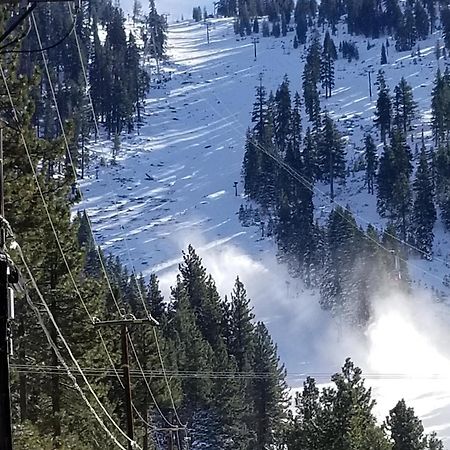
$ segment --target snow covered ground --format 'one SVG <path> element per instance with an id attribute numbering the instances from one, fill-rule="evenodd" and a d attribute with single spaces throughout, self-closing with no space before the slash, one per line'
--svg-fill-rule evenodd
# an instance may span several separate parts
<path id="1" fill-rule="evenodd" d="M 301 90 L 304 48 L 292 49 L 293 32 L 285 38 L 260 38 L 255 62 L 252 39 L 235 37 L 231 19 L 211 20 L 211 43 L 206 43 L 206 25 L 186 22 L 171 25 L 169 36 L 169 60 L 163 69 L 168 81 L 153 85 L 146 104 L 145 123 L 138 135 L 124 136 L 116 165 L 111 164 L 111 141 L 102 141 L 91 147 L 94 160 L 82 185 L 85 199 L 77 208 L 88 210 L 99 242 L 105 251 L 121 256 L 124 263 L 145 275 L 156 272 L 166 293 L 173 282 L 182 251 L 191 242 L 213 275 L 222 294 L 230 294 L 236 274 L 240 276 L 254 302 L 256 318 L 267 322 L 290 373 L 289 380 L 292 386 L 300 386 L 305 374 L 315 374 L 321 382 L 339 368 L 348 355 L 365 370 L 379 400 L 378 412 L 382 418 L 402 395 L 415 407 L 426 423 L 450 442 L 450 354 L 448 350 L 450 310 L 445 303 L 433 304 L 422 289 L 433 287 L 445 297 L 450 291 L 443 283 L 450 257 L 449 235 L 439 222 L 436 226 L 435 260 L 431 262 L 415 259 L 410 261 L 410 271 L 414 281 L 413 299 L 406 301 L 393 292 L 380 297 L 374 323 L 366 335 L 351 334 L 330 319 L 317 305 L 316 293 L 304 290 L 301 283 L 289 276 L 285 267 L 277 264 L 275 247 L 272 241 L 262 238 L 258 227 L 242 228 L 237 217 L 243 187 L 240 175 L 245 135 L 260 74 L 267 89 L 276 89 L 285 73 L 289 76 L 292 91 Z M 367 51 L 367 40 L 358 39 L 360 61 L 349 63 L 342 59 L 336 62 L 336 86 L 331 99 L 321 101 L 349 139 L 349 164 L 359 157 L 363 133 L 371 128 L 376 98 L 376 85 L 370 100 L 367 70 L 374 70 L 372 81 L 377 77 L 382 40 L 369 40 L 375 46 Z M 421 58 L 413 57 L 408 53 L 397 54 L 390 43 L 386 78 L 392 90 L 403 75 L 413 87 L 415 98 L 419 103 L 421 116 L 417 122 L 415 142 L 419 142 L 423 126 L 427 138 L 431 91 L 437 65 L 433 47 L 441 35 L 437 34 L 421 44 Z M 366 194 L 362 172 L 356 172 L 338 189 L 337 202 L 349 205 L 363 227 L 369 222 L 379 227 L 385 225 L 376 212 L 376 199 Z M 328 213 L 327 186 L 318 185 L 315 198 L 316 212 L 319 220 L 325 220 Z M 355 40 L 340 29 L 334 39 L 337 46 L 340 40 Z M 232 184 L 239 181 L 237 197 Z"/>

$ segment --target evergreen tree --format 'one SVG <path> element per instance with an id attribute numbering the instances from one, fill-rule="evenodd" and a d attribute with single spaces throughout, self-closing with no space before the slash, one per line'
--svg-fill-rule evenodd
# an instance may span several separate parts
<path id="1" fill-rule="evenodd" d="M 258 34 L 259 32 L 259 25 L 258 18 L 256 17 L 254 18 L 253 27 L 253 33 Z"/>
<path id="2" fill-rule="evenodd" d="M 196 253 L 192 246 L 189 245 L 187 252 L 183 252 L 183 262 L 179 267 L 183 290 L 195 316 L 197 326 L 206 342 L 215 350 L 220 345 L 221 335 L 221 318 L 220 299 L 212 279 L 206 275 L 206 271 L 202 264 L 201 258 Z"/>
<path id="3" fill-rule="evenodd" d="M 369 133 L 365 138 L 365 152 L 366 174 L 366 181 L 368 193 L 374 195 L 374 181 L 376 177 L 376 174 L 378 162 L 377 152 L 375 144 L 371 135 Z"/>
<path id="4" fill-rule="evenodd" d="M 394 124 L 406 134 L 410 127 L 412 120 L 416 117 L 417 104 L 414 100 L 411 86 L 406 81 L 404 77 L 402 77 L 399 83 L 394 90 Z"/>
<path id="5" fill-rule="evenodd" d="M 321 74 L 322 86 L 325 90 L 325 94 L 326 98 L 330 97 L 332 90 L 334 87 L 334 62 L 337 58 L 337 54 L 335 46 L 333 41 L 330 36 L 328 30 L 325 35 L 321 63 Z"/>
<path id="6" fill-rule="evenodd" d="M 166 310 L 164 299 L 159 288 L 159 280 L 155 274 L 151 274 L 147 290 L 147 302 L 149 309 L 150 314 L 159 322 L 161 322 L 165 316 Z"/>
<path id="7" fill-rule="evenodd" d="M 383 65 L 387 64 L 387 60 L 386 49 L 384 44 L 382 44 L 381 55 L 381 59 L 380 64 Z"/>
<path id="8" fill-rule="evenodd" d="M 296 413 L 292 421 L 293 422 L 288 432 L 287 440 L 288 450 L 295 450 L 300 449 L 309 450 L 315 450 L 321 448 L 322 443 L 317 431 L 320 430 L 320 419 L 323 407 L 319 401 L 320 392 L 316 385 L 315 380 L 308 376 L 303 384 L 303 391 L 297 394 L 295 399 Z"/>
<path id="9" fill-rule="evenodd" d="M 450 105 L 450 85 L 448 82 L 448 76 L 442 76 L 440 70 L 438 69 L 432 93 L 431 106 L 432 115 L 431 124 L 436 145 L 443 141 L 449 129 L 450 119 L 449 109 Z"/>
<path id="10" fill-rule="evenodd" d="M 315 36 L 308 50 L 302 78 L 303 80 L 303 91 L 305 108 L 311 122 L 314 121 L 320 110 L 320 104 L 319 95 L 317 87 L 317 84 L 320 80 L 321 52 L 321 47 L 317 36 Z"/>
<path id="11" fill-rule="evenodd" d="M 375 117 L 374 122 L 378 127 L 380 131 L 382 141 L 386 144 L 386 135 L 390 132 L 392 117 L 392 107 L 390 94 L 384 78 L 384 72 L 380 70 L 377 77 L 378 89 L 378 96 L 376 106 Z"/>
<path id="12" fill-rule="evenodd" d="M 289 86 L 289 81 L 286 74 L 282 82 L 277 91 L 275 97 L 276 108 L 275 127 L 275 138 L 278 149 L 283 153 L 286 151 L 287 143 L 290 138 L 291 130 L 291 100 Z"/>
<path id="13" fill-rule="evenodd" d="M 342 136 L 331 118 L 328 114 L 325 114 L 323 121 L 323 126 L 318 145 L 318 166 L 321 179 L 330 183 L 330 196 L 332 202 L 334 198 L 334 182 L 336 178 L 345 179 L 345 145 L 343 141 Z"/>
<path id="14" fill-rule="evenodd" d="M 413 408 L 407 407 L 405 402 L 402 398 L 397 404 L 389 413 L 385 423 L 387 429 L 389 430 L 392 442 L 392 446 L 393 450 L 422 450 L 426 448 L 426 442 L 423 425 L 417 416 L 415 416 Z"/>
<path id="15" fill-rule="evenodd" d="M 436 193 L 437 201 L 441 209 L 441 213 L 442 219 L 448 230 L 450 227 L 450 146 L 448 145 L 441 145 L 438 150 L 436 156 Z"/>
<path id="16" fill-rule="evenodd" d="M 413 184 L 413 188 L 415 195 L 412 220 L 415 245 L 418 249 L 422 251 L 425 256 L 431 255 L 433 242 L 433 229 L 436 218 L 436 212 L 434 204 L 434 191 L 426 153 L 424 147 L 421 152 L 418 167 L 416 173 L 416 177 Z"/>
<path id="17" fill-rule="evenodd" d="M 284 366 L 280 365 L 277 349 L 270 336 L 267 329 L 263 323 L 259 322 L 256 325 L 254 335 L 254 356 L 252 368 L 255 373 L 262 373 L 267 374 L 263 377 L 254 379 L 252 387 L 254 402 L 254 410 L 252 419 L 252 423 L 256 432 L 256 438 L 254 448 L 258 450 L 263 450 L 281 443 L 281 426 L 282 422 L 285 417 L 287 402 L 287 386 L 285 381 L 286 373 Z"/>
<path id="18" fill-rule="evenodd" d="M 410 51 L 414 46 L 416 42 L 417 38 L 417 33 L 415 25 L 415 20 L 413 12 L 411 8 L 407 5 L 405 12 L 399 25 L 396 31 L 396 42 L 395 47 L 397 51 Z"/>
<path id="19" fill-rule="evenodd" d="M 401 228 L 402 239 L 405 240 L 406 236 L 408 220 L 411 204 L 411 194 L 409 181 L 412 171 L 412 155 L 409 147 L 406 143 L 403 133 L 395 128 L 391 136 L 391 143 L 385 147 L 384 151 L 380 159 L 377 181 L 378 189 L 377 194 L 377 207 L 379 212 L 383 217 L 387 217 Z"/>
<path id="20" fill-rule="evenodd" d="M 177 284 L 172 290 L 172 324 L 169 337 L 173 340 L 174 345 L 177 350 L 176 354 L 177 358 L 176 362 L 178 370 L 182 371 L 197 372 L 206 372 L 211 371 L 211 364 L 213 352 L 210 346 L 203 338 L 189 300 L 188 295 L 180 277 L 178 277 Z M 210 400 L 212 387 L 211 380 L 206 378 L 189 377 L 182 379 L 183 403 L 183 407 L 189 417 L 193 417 L 195 413 L 208 405 Z"/>
<path id="21" fill-rule="evenodd" d="M 430 28 L 430 23 L 428 15 L 421 1 L 417 0 L 415 3 L 414 12 L 415 24 L 417 32 L 418 38 L 422 40 L 426 39 L 428 36 Z"/>
<path id="22" fill-rule="evenodd" d="M 389 450 L 389 444 L 383 432 L 377 425 L 372 410 L 375 403 L 372 399 L 370 389 L 365 388 L 360 369 L 354 366 L 348 358 L 341 372 L 332 376 L 335 387 L 326 387 L 320 394 L 313 379 L 308 378 L 304 385 L 303 395 L 297 397 L 297 407 L 298 415 L 294 419 L 288 434 L 288 450 L 316 450 L 324 448 L 332 448 L 342 450 L 350 448 L 377 450 Z"/>
<path id="23" fill-rule="evenodd" d="M 253 335 L 254 327 L 253 323 L 254 316 L 250 307 L 250 302 L 247 298 L 245 289 L 243 284 L 237 277 L 231 297 L 230 311 L 229 316 L 229 324 L 230 334 L 228 342 L 228 351 L 234 358 L 236 362 L 238 372 L 242 372 L 249 371 L 251 367 L 253 358 L 254 340 Z"/>
<path id="24" fill-rule="evenodd" d="M 139 0 L 134 0 L 133 5 L 133 23 L 136 24 L 136 23 L 140 18 L 142 10 L 142 5 Z"/>
<path id="25" fill-rule="evenodd" d="M 445 48 L 450 49 L 450 9 L 446 8 L 441 10 L 441 23 L 442 25 L 444 38 Z"/>
<path id="26" fill-rule="evenodd" d="M 149 12 L 146 18 L 146 32 L 148 45 L 147 45 L 145 50 L 147 54 L 154 58 L 160 59 L 164 58 L 166 49 L 167 37 L 167 30 L 168 26 L 165 17 L 158 14 L 155 3 L 155 0 L 149 0 Z M 200 12 L 200 20 L 201 18 L 201 10 Z"/>
<path id="27" fill-rule="evenodd" d="M 260 188 L 260 151 L 257 147 L 257 144 L 249 129 L 246 138 L 243 166 L 244 186 L 244 191 L 247 196 L 252 199 L 256 199 Z"/>

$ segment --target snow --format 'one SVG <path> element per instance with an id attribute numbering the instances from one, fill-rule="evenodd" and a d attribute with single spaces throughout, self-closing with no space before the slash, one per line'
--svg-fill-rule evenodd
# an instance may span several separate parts
<path id="1" fill-rule="evenodd" d="M 436 225 L 435 256 L 432 262 L 414 258 L 408 263 L 413 282 L 413 298 L 407 301 L 395 293 L 385 293 L 377 303 L 378 313 L 366 335 L 351 334 L 317 307 L 317 292 L 308 291 L 277 262 L 275 245 L 271 240 L 262 238 L 259 227 L 242 228 L 236 214 L 243 201 L 241 171 L 245 135 L 260 74 L 267 89 L 276 90 L 286 72 L 291 82 L 291 92 L 300 89 L 306 47 L 292 49 L 293 32 L 286 38 L 260 38 L 255 62 L 251 38 L 235 38 L 231 19 L 210 20 L 211 43 L 206 44 L 206 25 L 186 22 L 170 25 L 169 60 L 164 69 L 165 82 L 156 83 L 155 67 L 151 67 L 154 83 L 145 106 L 145 124 L 138 134 L 123 136 L 116 166 L 111 161 L 112 142 L 103 139 L 89 148 L 94 159 L 82 184 L 84 200 L 76 209 L 86 209 L 92 221 L 96 236 L 104 251 L 119 255 L 125 264 L 146 276 L 156 271 L 166 294 L 174 281 L 182 250 L 192 242 L 213 276 L 222 295 L 230 294 L 236 274 L 240 276 L 254 302 L 256 319 L 266 321 L 289 371 L 289 383 L 300 387 L 306 373 L 314 375 L 322 382 L 336 371 L 349 354 L 364 369 L 379 401 L 377 412 L 382 419 L 401 397 L 405 397 L 423 418 L 427 429 L 435 429 L 450 445 L 450 382 L 450 354 L 443 344 L 450 341 L 446 326 L 450 321 L 448 305 L 427 300 L 426 290 L 434 287 L 445 301 L 450 289 L 443 284 L 450 259 L 449 235 L 439 221 Z M 371 130 L 376 98 L 376 85 L 369 99 L 367 70 L 373 70 L 372 81 L 377 77 L 382 40 L 369 40 L 375 46 L 367 51 L 367 40 L 348 36 L 341 26 L 334 38 L 336 45 L 343 39 L 357 41 L 361 60 L 349 63 L 341 59 L 336 62 L 336 86 L 330 99 L 321 101 L 348 139 L 348 161 L 350 165 L 360 156 L 364 132 Z M 403 75 L 412 85 L 422 115 L 415 123 L 413 150 L 423 130 L 429 144 L 430 95 L 437 65 L 434 53 L 435 41 L 441 37 L 439 32 L 421 44 L 421 58 L 394 51 L 394 41 L 390 40 L 388 65 L 383 66 L 391 91 Z M 336 202 L 351 208 L 359 224 L 365 227 L 369 222 L 381 229 L 386 223 L 376 214 L 376 197 L 366 194 L 363 172 L 351 173 L 345 185 L 338 185 Z M 318 184 L 315 195 L 316 215 L 322 223 L 329 213 L 328 186 Z M 233 184 L 239 181 L 237 197 Z"/>

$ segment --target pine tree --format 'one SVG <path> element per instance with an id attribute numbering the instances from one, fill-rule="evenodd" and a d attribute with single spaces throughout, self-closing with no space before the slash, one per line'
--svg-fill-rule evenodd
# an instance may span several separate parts
<path id="1" fill-rule="evenodd" d="M 259 32 L 259 25 L 258 18 L 256 17 L 254 18 L 253 27 L 253 33 L 258 34 Z"/>
<path id="2" fill-rule="evenodd" d="M 413 188 L 415 195 L 412 220 L 414 240 L 416 246 L 426 257 L 432 254 L 433 238 L 434 238 L 433 231 L 434 224 L 436 220 L 436 212 L 434 204 L 434 191 L 426 153 L 424 148 L 422 148 L 418 166 L 416 173 L 416 177 L 413 184 Z"/>
<path id="3" fill-rule="evenodd" d="M 380 70 L 377 77 L 378 89 L 378 96 L 376 106 L 375 117 L 374 122 L 378 127 L 380 131 L 382 141 L 386 144 L 386 135 L 390 132 L 392 117 L 392 107 L 390 94 L 384 78 L 384 72 Z"/>
<path id="4" fill-rule="evenodd" d="M 431 106 L 432 113 L 431 124 L 436 145 L 443 141 L 449 128 L 450 120 L 449 121 L 450 93 L 450 84 L 446 81 L 446 77 L 441 75 L 440 70 L 438 69 L 432 93 Z"/>
<path id="5" fill-rule="evenodd" d="M 411 8 L 407 5 L 405 12 L 401 21 L 397 29 L 396 38 L 396 42 L 395 47 L 397 51 L 409 51 L 413 48 L 416 43 L 417 37 L 417 32 L 415 24 L 415 20 L 414 15 Z"/>
<path id="6" fill-rule="evenodd" d="M 376 173 L 378 164 L 378 160 L 376 147 L 372 137 L 369 133 L 365 138 L 365 152 L 366 174 L 366 181 L 368 193 L 374 195 L 374 181 L 376 177 Z"/>
<path id="7" fill-rule="evenodd" d="M 315 116 L 320 109 L 319 92 L 318 94 L 317 84 L 320 80 L 321 52 L 321 47 L 317 36 L 315 36 L 308 50 L 302 78 L 303 80 L 303 92 L 306 111 L 311 121 L 314 121 Z"/>
<path id="8" fill-rule="evenodd" d="M 448 145 L 442 145 L 438 148 L 436 156 L 436 193 L 437 201 L 441 209 L 441 213 L 442 219 L 447 228 L 450 229 L 450 146 Z"/>
<path id="9" fill-rule="evenodd" d="M 329 115 L 325 114 L 323 121 L 323 126 L 318 145 L 318 163 L 321 179 L 322 179 L 330 183 L 330 196 L 332 202 L 334 198 L 334 182 L 336 178 L 345 179 L 345 146 L 341 135 L 333 121 Z"/>
<path id="10" fill-rule="evenodd" d="M 267 329 L 263 323 L 259 322 L 256 325 L 254 335 L 254 357 L 252 368 L 255 373 L 262 373 L 267 374 L 263 377 L 254 379 L 252 385 L 254 404 L 252 423 L 256 432 L 256 441 L 253 448 L 260 450 L 264 450 L 281 443 L 281 425 L 282 421 L 285 417 L 287 402 L 287 386 L 285 381 L 286 373 L 284 366 L 280 365 L 277 349 L 270 336 Z"/>
<path id="11" fill-rule="evenodd" d="M 377 207 L 379 212 L 383 217 L 387 217 L 400 227 L 403 240 L 406 240 L 407 225 L 412 199 L 409 182 L 412 171 L 412 156 L 411 151 L 405 140 L 403 133 L 395 128 L 391 136 L 391 143 L 385 147 L 384 151 L 380 159 L 377 181 L 378 188 L 377 193 Z"/>
<path id="12" fill-rule="evenodd" d="M 325 90 L 325 97 L 327 98 L 331 96 L 332 89 L 334 88 L 334 60 L 337 59 L 337 54 L 335 46 L 333 41 L 330 36 L 328 30 L 325 35 L 320 69 L 321 73 L 322 86 Z"/>
<path id="13" fill-rule="evenodd" d="M 305 135 L 303 148 L 302 153 L 302 158 L 303 172 L 304 176 L 309 183 L 313 183 L 316 179 L 320 173 L 319 171 L 317 159 L 317 142 L 310 129 L 308 128 Z"/>
<path id="14" fill-rule="evenodd" d="M 134 0 L 133 5 L 133 23 L 136 24 L 136 23 L 140 18 L 142 10 L 142 6 L 139 0 Z"/>
<path id="15" fill-rule="evenodd" d="M 248 129 L 246 138 L 244 158 L 243 165 L 244 187 L 245 194 L 252 199 L 256 199 L 260 188 L 260 150 L 258 149 L 256 140 Z"/>
<path id="16" fill-rule="evenodd" d="M 385 423 L 387 429 L 389 430 L 392 442 L 392 446 L 393 450 L 422 450 L 426 448 L 426 439 L 424 435 L 424 429 L 422 424 L 418 417 L 415 416 L 413 408 L 407 407 L 405 402 L 402 398 L 397 404 L 389 413 Z"/>
<path id="17" fill-rule="evenodd" d="M 386 49 L 384 44 L 382 44 L 381 55 L 381 59 L 380 64 L 383 65 L 387 64 L 387 60 Z"/>
<path id="18" fill-rule="evenodd" d="M 245 372 L 250 370 L 252 364 L 254 344 L 254 339 L 253 335 L 254 329 L 253 321 L 254 317 L 250 306 L 250 302 L 247 296 L 243 283 L 237 277 L 231 297 L 230 311 L 229 316 L 229 321 L 230 334 L 228 344 L 228 351 L 234 358 L 236 362 L 238 372 Z"/>
<path id="19" fill-rule="evenodd" d="M 444 38 L 445 48 L 450 49 L 450 9 L 446 8 L 442 10 L 441 15 L 441 23 L 442 25 Z"/>
<path id="20" fill-rule="evenodd" d="M 291 130 L 291 100 L 289 86 L 289 81 L 286 74 L 282 83 L 278 89 L 275 96 L 276 109 L 275 120 L 275 138 L 278 149 L 283 154 L 286 150 L 287 143 L 290 138 Z"/>
<path id="21" fill-rule="evenodd" d="M 160 59 L 164 58 L 166 49 L 167 37 L 167 29 L 168 25 L 164 16 L 158 14 L 155 3 L 155 0 L 149 0 L 149 12 L 146 18 L 146 29 L 148 44 L 145 52 L 154 58 Z"/>
<path id="22" fill-rule="evenodd" d="M 394 90 L 394 124 L 406 134 L 410 127 L 412 120 L 416 117 L 417 104 L 414 100 L 411 86 L 406 81 L 404 77 L 402 77 L 399 83 Z"/>
<path id="23" fill-rule="evenodd" d="M 296 20 L 296 33 L 295 38 L 298 39 L 298 43 L 301 44 L 306 44 L 307 38 L 307 31 L 308 29 L 307 20 L 305 16 L 303 16 Z"/>
<path id="24" fill-rule="evenodd" d="M 159 280 L 155 274 L 151 274 L 147 290 L 147 302 L 149 309 L 150 314 L 159 322 L 161 322 L 165 316 L 166 310 L 164 299 L 159 288 Z"/>
<path id="25" fill-rule="evenodd" d="M 320 394 L 314 380 L 309 377 L 305 383 L 302 395 L 297 397 L 297 407 L 298 415 L 293 420 L 288 435 L 288 450 L 316 450 L 324 448 L 332 448 L 343 450 L 348 448 L 378 450 L 389 450 L 389 443 L 380 427 L 377 426 L 372 410 L 375 402 L 371 397 L 371 390 L 366 388 L 359 369 L 348 358 L 341 372 L 333 375 L 332 380 L 335 386 L 324 388 Z"/>
<path id="26" fill-rule="evenodd" d="M 179 267 L 183 289 L 189 302 L 195 317 L 198 328 L 206 342 L 215 350 L 220 345 L 221 333 L 221 318 L 220 299 L 212 279 L 206 275 L 206 271 L 202 264 L 201 259 L 189 244 L 187 252 L 183 252 L 183 261 Z"/>
<path id="27" fill-rule="evenodd" d="M 430 27 L 430 23 L 428 15 L 424 7 L 423 6 L 421 1 L 416 1 L 415 3 L 414 12 L 415 24 L 417 32 L 418 37 L 421 41 L 428 37 Z"/>
<path id="28" fill-rule="evenodd" d="M 327 252 L 325 264 L 325 271 L 322 277 L 320 288 L 321 295 L 320 302 L 321 306 L 326 310 L 331 310 L 335 315 L 342 314 L 346 300 L 344 293 L 345 287 L 344 280 L 352 270 L 356 254 L 355 248 L 358 248 L 357 233 L 358 228 L 352 214 L 338 205 L 329 215 L 327 226 Z"/>
<path id="29" fill-rule="evenodd" d="M 170 308 L 172 312 L 172 325 L 169 336 L 173 340 L 177 358 L 176 362 L 178 370 L 182 371 L 201 372 L 207 372 L 211 370 L 211 364 L 213 352 L 209 344 L 204 340 L 200 331 L 186 291 L 180 277 L 178 277 L 176 286 L 172 290 L 172 304 Z M 195 412 L 208 406 L 211 395 L 212 384 L 210 379 L 204 378 L 189 377 L 182 379 L 183 402 L 183 406 L 189 416 L 193 416 Z"/>
<path id="30" fill-rule="evenodd" d="M 252 119 L 252 123 L 255 123 L 253 130 L 257 139 L 260 144 L 264 142 L 265 137 L 265 133 L 267 122 L 267 105 L 266 92 L 265 88 L 262 84 L 262 78 L 260 84 L 256 89 L 256 97 L 255 102 L 253 106 Z"/>
<path id="31" fill-rule="evenodd" d="M 320 434 L 318 433 L 319 427 L 319 423 L 323 407 L 319 401 L 320 393 L 313 378 L 307 377 L 303 384 L 303 391 L 297 394 L 295 399 L 296 413 L 292 421 L 293 423 L 288 431 L 287 444 L 289 450 L 305 449 L 306 450 L 315 450 L 321 448 L 322 443 Z"/>

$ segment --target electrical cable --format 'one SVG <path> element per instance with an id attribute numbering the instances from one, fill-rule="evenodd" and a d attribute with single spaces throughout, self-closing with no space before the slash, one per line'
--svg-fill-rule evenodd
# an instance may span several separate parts
<path id="1" fill-rule="evenodd" d="M 40 301 L 66 350 L 77 370 L 80 374 L 89 391 L 103 412 L 113 425 L 128 441 L 140 448 L 135 441 L 131 440 L 115 421 L 104 406 L 93 389 L 77 360 L 73 354 L 69 345 L 63 335 L 46 301 L 42 294 L 27 262 L 20 245 L 15 241 L 13 247 L 18 253 L 21 259 L 22 263 L 35 290 L 38 296 Z M 28 293 L 25 290 L 28 303 L 38 317 L 39 322 L 45 333 L 48 339 L 50 335 L 48 330 L 46 327 L 39 310 L 35 305 Z M 70 370 L 66 365 L 58 348 L 54 342 L 50 339 L 53 342 L 49 342 L 58 358 L 63 364 L 68 372 L 69 374 Z M 120 448 L 125 450 L 103 423 L 93 409 L 91 408 L 96 418 L 100 420 L 99 424 L 103 424 L 103 428 L 107 431 L 109 435 Z"/>
<path id="2" fill-rule="evenodd" d="M 29 18 L 28 21 L 28 27 L 25 32 L 22 33 L 22 35 L 15 38 L 11 41 L 1 46 L 0 47 L 0 52 L 6 48 L 16 44 L 25 39 L 29 34 L 31 30 L 31 22 Z"/>
<path id="3" fill-rule="evenodd" d="M 92 116 L 94 121 L 97 134 L 99 130 L 97 119 L 93 105 L 92 99 L 89 88 L 89 83 L 83 61 L 81 49 L 76 30 L 74 32 L 77 45 L 79 57 L 86 87 L 86 92 L 90 100 Z M 136 284 L 138 287 L 139 296 L 149 319 L 156 322 L 149 312 L 138 282 L 134 266 L 132 263 L 132 269 L 135 276 Z M 177 412 L 175 404 L 168 379 L 165 376 L 166 383 L 174 412 L 179 423 L 182 427 L 185 426 L 181 421 Z M 164 371 L 164 362 L 160 350 L 158 337 L 156 331 L 154 330 L 155 341 L 157 342 L 158 352 L 161 365 Z M 95 237 L 90 219 L 88 219 L 88 224 L 94 240 L 95 242 Z M 105 275 L 107 278 L 107 272 L 103 265 Z M 72 164 L 74 172 L 76 174 L 75 166 Z M 131 257 L 129 249 L 128 250 L 129 258 Z M 71 6 L 69 3 L 69 8 L 71 12 Z M 123 232 L 125 232 L 125 230 L 122 225 Z M 168 421 L 164 416 L 164 421 Z M 80 193 L 81 189 L 79 189 Z M 153 393 L 151 393 L 152 397 Z"/>
<path id="4" fill-rule="evenodd" d="M 77 181 L 77 173 L 68 142 L 58 105 L 52 80 L 49 72 L 48 65 L 43 49 L 42 56 L 54 103 L 58 118 L 59 123 L 64 140 L 69 161 L 76 181 Z M 107 270 L 103 262 L 103 258 L 100 251 L 99 246 L 95 245 L 101 265 L 105 275 L 110 292 L 118 312 L 123 316 L 110 282 L 107 272 Z M 162 419 L 172 426 L 167 420 L 159 407 L 148 383 L 146 381 L 146 385 L 158 411 L 162 415 Z M 42 49 L 42 44 L 38 27 L 33 12 L 32 17 L 39 45 Z M 157 323 L 155 319 L 150 316 L 147 310 L 147 315 L 149 319 Z M 77 188 L 82 199 L 83 197 L 81 190 L 78 186 Z M 95 243 L 95 237 L 91 229 L 91 233 Z M 82 62 L 81 51 L 79 53 L 81 62 Z M 86 74 L 84 67 L 82 72 Z M 91 227 L 89 219 L 88 220 L 89 227 Z M 139 361 L 139 367 L 142 368 L 142 367 Z M 143 375 L 143 376 L 145 380 L 145 375 Z"/>
<path id="5" fill-rule="evenodd" d="M 77 180 L 77 174 L 75 166 L 66 134 L 64 126 L 60 112 L 52 79 L 49 72 L 48 63 L 44 51 L 46 50 L 42 49 L 41 53 L 45 69 L 55 108 L 57 114 L 58 120 L 63 137 L 66 149 L 66 153 L 72 168 L 73 173 L 75 178 L 75 183 Z M 32 13 L 32 18 L 37 38 L 40 48 L 42 48 L 42 43 L 37 23 L 35 19 L 34 13 Z M 111 285 L 108 278 L 108 287 L 111 294 L 114 302 L 119 314 L 121 314 L 121 310 L 119 306 L 115 296 Z M 98 249 L 98 256 L 101 265 L 104 265 L 102 255 Z M 81 198 L 83 197 L 80 191 Z"/>
<path id="6" fill-rule="evenodd" d="M 0 70 L 1 74 L 13 113 L 13 116 L 19 128 L 22 142 L 26 153 L 39 194 L 43 203 L 44 208 L 57 244 L 68 272 L 70 278 L 76 293 L 80 300 L 87 315 L 93 324 L 93 318 L 89 311 L 85 302 L 78 288 L 69 265 L 64 253 L 61 242 L 60 241 L 52 218 L 40 184 L 34 164 L 22 129 L 20 123 L 17 111 L 15 107 L 3 68 L 0 62 Z"/>
<path id="7" fill-rule="evenodd" d="M 307 180 L 286 163 L 278 158 L 269 151 L 264 148 L 258 143 L 253 143 L 253 145 L 268 156 L 273 159 L 294 178 L 313 193 L 316 192 L 327 199 L 329 199 L 329 195 L 325 193 L 314 184 Z M 379 233 L 382 233 L 398 242 L 411 248 L 422 254 L 426 254 L 426 253 L 380 228 L 375 226 L 359 215 L 354 213 L 347 207 L 335 200 L 332 200 L 334 204 L 339 206 L 345 211 L 350 213 L 354 217 L 365 223 L 372 225 Z M 445 280 L 442 278 L 433 274 L 416 264 L 397 255 L 400 260 L 429 276 L 438 280 L 445 285 Z M 380 242 L 365 234 L 365 237 L 377 244 L 382 249 L 391 254 L 391 250 L 383 246 Z M 221 117 L 223 118 L 223 113 L 218 111 L 210 100 L 206 96 L 206 101 L 212 110 Z M 338 214 L 348 222 L 355 226 L 349 219 L 349 218 L 341 214 L 339 210 L 337 210 Z M 450 264 L 446 261 L 436 257 L 434 257 L 435 260 L 441 262 L 447 266 Z M 244 129 L 242 125 L 239 121 L 235 121 L 236 126 Z M 233 129 L 233 132 L 240 138 L 244 136 Z M 229 112 L 231 116 L 235 115 L 225 106 L 222 108 Z M 212 94 L 216 100 L 220 100 L 213 92 Z M 288 167 L 291 171 L 293 172 L 289 172 Z"/>
<path id="8" fill-rule="evenodd" d="M 25 149 L 39 193 L 41 197 L 49 222 L 69 275 L 75 290 L 89 319 L 93 324 L 93 318 L 90 313 L 84 300 L 81 295 L 72 273 L 58 236 L 40 185 L 39 181 L 24 134 L 20 126 L 17 111 L 15 107 L 3 68 L 0 62 L 0 70 L 8 97 L 12 108 L 14 117 L 19 127 L 23 145 Z M 40 292 L 36 282 L 27 264 L 20 246 L 16 245 L 19 253 L 36 290 L 40 296 L 42 303 L 45 307 L 48 314 L 68 352 L 77 368 L 79 369 L 87 386 L 99 405 L 117 429 L 128 439 L 128 437 L 114 421 L 98 398 L 82 372 L 77 360 L 74 357 L 52 314 Z"/>
<path id="9" fill-rule="evenodd" d="M 28 54 L 37 53 L 50 50 L 62 44 L 74 31 L 76 27 L 77 21 L 76 15 L 73 20 L 73 22 L 70 28 L 62 38 L 58 41 L 46 47 L 41 48 L 37 49 L 21 50 L 4 50 L 0 52 L 0 54 L 12 53 L 19 54 Z M 32 15 L 34 14 L 33 12 Z"/>
<path id="10" fill-rule="evenodd" d="M 224 372 L 192 371 L 172 371 L 169 375 L 186 379 L 266 379 L 276 376 L 270 372 L 232 372 L 228 371 Z M 431 373 L 425 374 L 394 373 L 387 373 L 383 372 L 377 373 L 368 373 L 364 372 L 364 379 L 389 379 L 393 380 L 414 379 L 450 379 L 450 373 Z M 18 372 L 48 375 L 66 373 L 65 369 L 60 366 L 50 366 L 26 364 L 13 364 L 11 367 Z M 303 379 L 310 377 L 317 379 L 328 379 L 335 373 L 329 372 L 290 372 L 287 377 L 289 379 Z M 114 371 L 108 368 L 88 367 L 82 367 L 83 372 L 88 376 L 94 376 L 115 377 Z M 145 371 L 146 377 L 163 378 L 162 371 Z M 134 377 L 140 377 L 140 371 L 136 370 L 131 370 L 130 374 Z M 76 370 L 76 367 L 68 367 L 71 371 Z"/>

